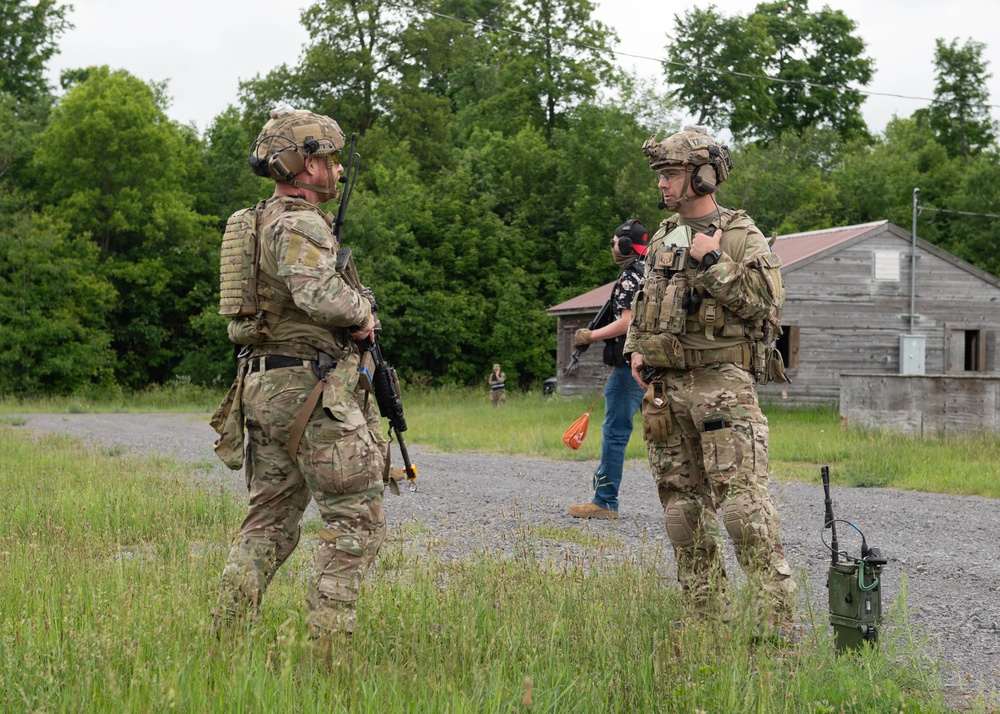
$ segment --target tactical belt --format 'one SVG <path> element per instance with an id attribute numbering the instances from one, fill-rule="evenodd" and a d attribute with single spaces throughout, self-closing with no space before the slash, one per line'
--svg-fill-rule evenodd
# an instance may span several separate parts
<path id="1" fill-rule="evenodd" d="M 270 355 L 266 356 L 252 357 L 249 361 L 248 373 L 261 372 L 273 369 L 303 366 L 311 366 L 311 361 L 303 359 L 278 355 Z"/>
<path id="2" fill-rule="evenodd" d="M 750 343 L 745 342 L 732 347 L 702 350 L 684 349 L 684 357 L 687 368 L 698 367 L 721 363 L 734 363 L 748 371 L 752 365 L 752 351 Z"/>

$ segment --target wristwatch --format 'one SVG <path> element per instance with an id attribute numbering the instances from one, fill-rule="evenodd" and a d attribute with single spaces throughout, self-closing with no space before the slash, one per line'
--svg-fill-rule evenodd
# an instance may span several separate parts
<path id="1" fill-rule="evenodd" d="M 721 257 L 722 253 L 720 249 L 716 249 L 705 254 L 700 261 L 700 264 L 703 269 L 707 269 L 715 265 Z"/>

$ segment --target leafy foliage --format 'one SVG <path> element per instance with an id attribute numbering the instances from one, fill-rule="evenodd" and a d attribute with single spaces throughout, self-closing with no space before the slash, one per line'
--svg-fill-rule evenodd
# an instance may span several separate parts
<path id="1" fill-rule="evenodd" d="M 66 223 L 23 210 L 10 213 L 0 211 L 6 228 L 0 234 L 0 393 L 22 396 L 63 395 L 90 388 L 101 391 L 113 384 L 115 358 L 104 322 L 113 304 L 115 292 L 109 281 L 97 274 L 98 255 L 96 247 L 74 234 Z"/>
<path id="2" fill-rule="evenodd" d="M 983 59 L 984 44 L 969 40 L 959 48 L 957 38 L 948 43 L 939 38 L 936 42 L 934 63 L 936 70 L 935 102 L 926 111 L 930 124 L 950 154 L 962 156 L 968 164 L 973 157 L 995 143 L 997 136 L 997 122 L 990 117 L 988 105 L 990 96 L 985 82 L 993 75 L 986 71 L 988 62 Z"/>
<path id="3" fill-rule="evenodd" d="M 48 94 L 49 89 L 43 76 L 46 62 L 58 51 L 57 38 L 67 30 L 73 27 L 66 19 L 66 12 L 72 7 L 58 4 L 56 0 L 38 0 L 31 2 L 24 0 L 5 0 L 0 7 L 0 93 L 9 94 L 20 102 L 32 102 Z"/>
<path id="4" fill-rule="evenodd" d="M 865 44 L 855 33 L 856 24 L 839 11 L 824 7 L 820 12 L 809 12 L 807 0 L 783 0 L 761 3 L 747 16 L 723 16 L 711 5 L 675 17 L 667 48 L 670 63 L 664 66 L 669 81 L 677 86 L 673 96 L 706 124 L 741 138 L 775 139 L 787 131 L 801 132 L 811 127 L 834 129 L 843 139 L 868 135 L 860 112 L 864 96 L 851 83 L 866 86 L 873 76 L 873 61 L 863 56 Z"/>
<path id="5" fill-rule="evenodd" d="M 725 16 L 710 4 L 675 18 L 665 70 L 674 87 L 666 97 L 613 67 L 608 49 L 616 40 L 613 30 L 594 20 L 592 0 L 419 0 L 406 6 L 358 0 L 321 0 L 301 13 L 310 37 L 294 66 L 282 66 L 242 84 L 239 104 L 219 113 L 202 137 L 166 118 L 167 87 L 101 66 L 64 71 L 59 101 L 23 70 L 42 67 L 66 27 L 64 9 L 50 0 L 30 5 L 16 1 L 0 12 L 0 50 L 12 58 L 0 78 L 0 216 L 8 227 L 0 239 L 0 394 L 60 394 L 171 383 L 225 384 L 233 373 L 232 348 L 217 309 L 219 242 L 228 215 L 272 193 L 272 183 L 249 172 L 246 155 L 271 106 L 283 101 L 332 116 L 357 139 L 363 161 L 343 236 L 379 303 L 383 349 L 403 378 L 414 383 L 482 384 L 492 362 L 502 362 L 510 383 L 529 388 L 554 373 L 555 322 L 546 309 L 616 277 L 607 242 L 616 225 L 635 217 L 653 231 L 660 220 L 655 183 L 639 148 L 650 133 L 674 130 L 673 98 L 716 129 L 734 137 L 735 170 L 719 192 L 720 203 L 745 208 L 765 232 L 787 233 L 885 219 L 909 225 L 913 187 L 921 188 L 920 236 L 991 272 L 1000 273 L 1000 223 L 977 214 L 1000 213 L 1000 165 L 980 43 L 937 43 L 938 101 L 870 137 L 860 117 L 861 94 L 873 71 L 853 22 L 838 10 L 810 11 L 806 0 L 762 3 L 746 16 Z"/>
<path id="6" fill-rule="evenodd" d="M 218 241 L 208 220 L 193 209 L 194 199 L 187 189 L 192 172 L 200 165 L 201 143 L 165 117 L 161 99 L 153 88 L 124 72 L 92 67 L 84 80 L 73 86 L 54 110 L 32 161 L 39 181 L 38 191 L 54 216 L 67 223 L 76 235 L 89 237 L 99 249 L 101 275 L 112 282 L 119 296 L 108 321 L 117 358 L 116 377 L 123 386 L 137 387 L 167 379 L 178 357 L 192 344 L 181 336 L 188 334 L 189 315 L 198 313 L 212 294 L 217 277 Z"/>

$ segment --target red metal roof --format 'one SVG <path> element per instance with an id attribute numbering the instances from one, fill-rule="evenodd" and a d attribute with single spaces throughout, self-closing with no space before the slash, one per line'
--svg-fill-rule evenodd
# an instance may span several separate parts
<path id="1" fill-rule="evenodd" d="M 782 258 L 782 267 L 788 267 L 795 263 L 821 253 L 858 236 L 889 224 L 887 220 L 854 225 L 779 236 L 772 249 Z M 555 315 L 577 312 L 591 312 L 600 307 L 609 299 L 615 280 L 549 308 L 546 314 Z"/>
<path id="2" fill-rule="evenodd" d="M 779 236 L 772 249 L 782 258 L 782 267 L 788 267 L 797 262 L 818 254 L 858 236 L 888 224 L 887 220 L 868 223 Z"/>

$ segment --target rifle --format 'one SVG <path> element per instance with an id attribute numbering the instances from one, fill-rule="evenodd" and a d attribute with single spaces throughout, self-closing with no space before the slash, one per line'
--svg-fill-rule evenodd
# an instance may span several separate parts
<path id="1" fill-rule="evenodd" d="M 394 433 L 404 464 L 404 470 L 411 491 L 416 490 L 417 469 L 411 462 L 402 434 L 407 430 L 397 373 L 383 356 L 378 340 L 380 329 L 376 321 L 376 330 L 362 345 L 364 352 L 359 369 L 361 387 L 374 392 L 380 415 L 388 420 L 390 443 Z M 345 186 L 332 230 L 339 246 L 347 209 L 360 168 L 361 156 L 355 150 L 357 134 L 352 134 L 345 175 L 339 179 Z M 340 247 L 337 253 L 336 269 L 352 287 L 362 292 L 370 301 L 373 314 L 379 310 L 371 289 L 362 285 L 349 247 Z M 394 481 L 390 481 L 390 488 L 399 493 Z"/>
<path id="2" fill-rule="evenodd" d="M 612 299 L 609 298 L 589 324 L 587 329 L 592 330 L 598 329 L 612 322 L 613 310 Z M 590 346 L 589 344 L 581 347 L 575 347 L 571 355 L 571 360 L 563 370 L 563 375 L 566 375 L 577 366 L 580 357 Z"/>

